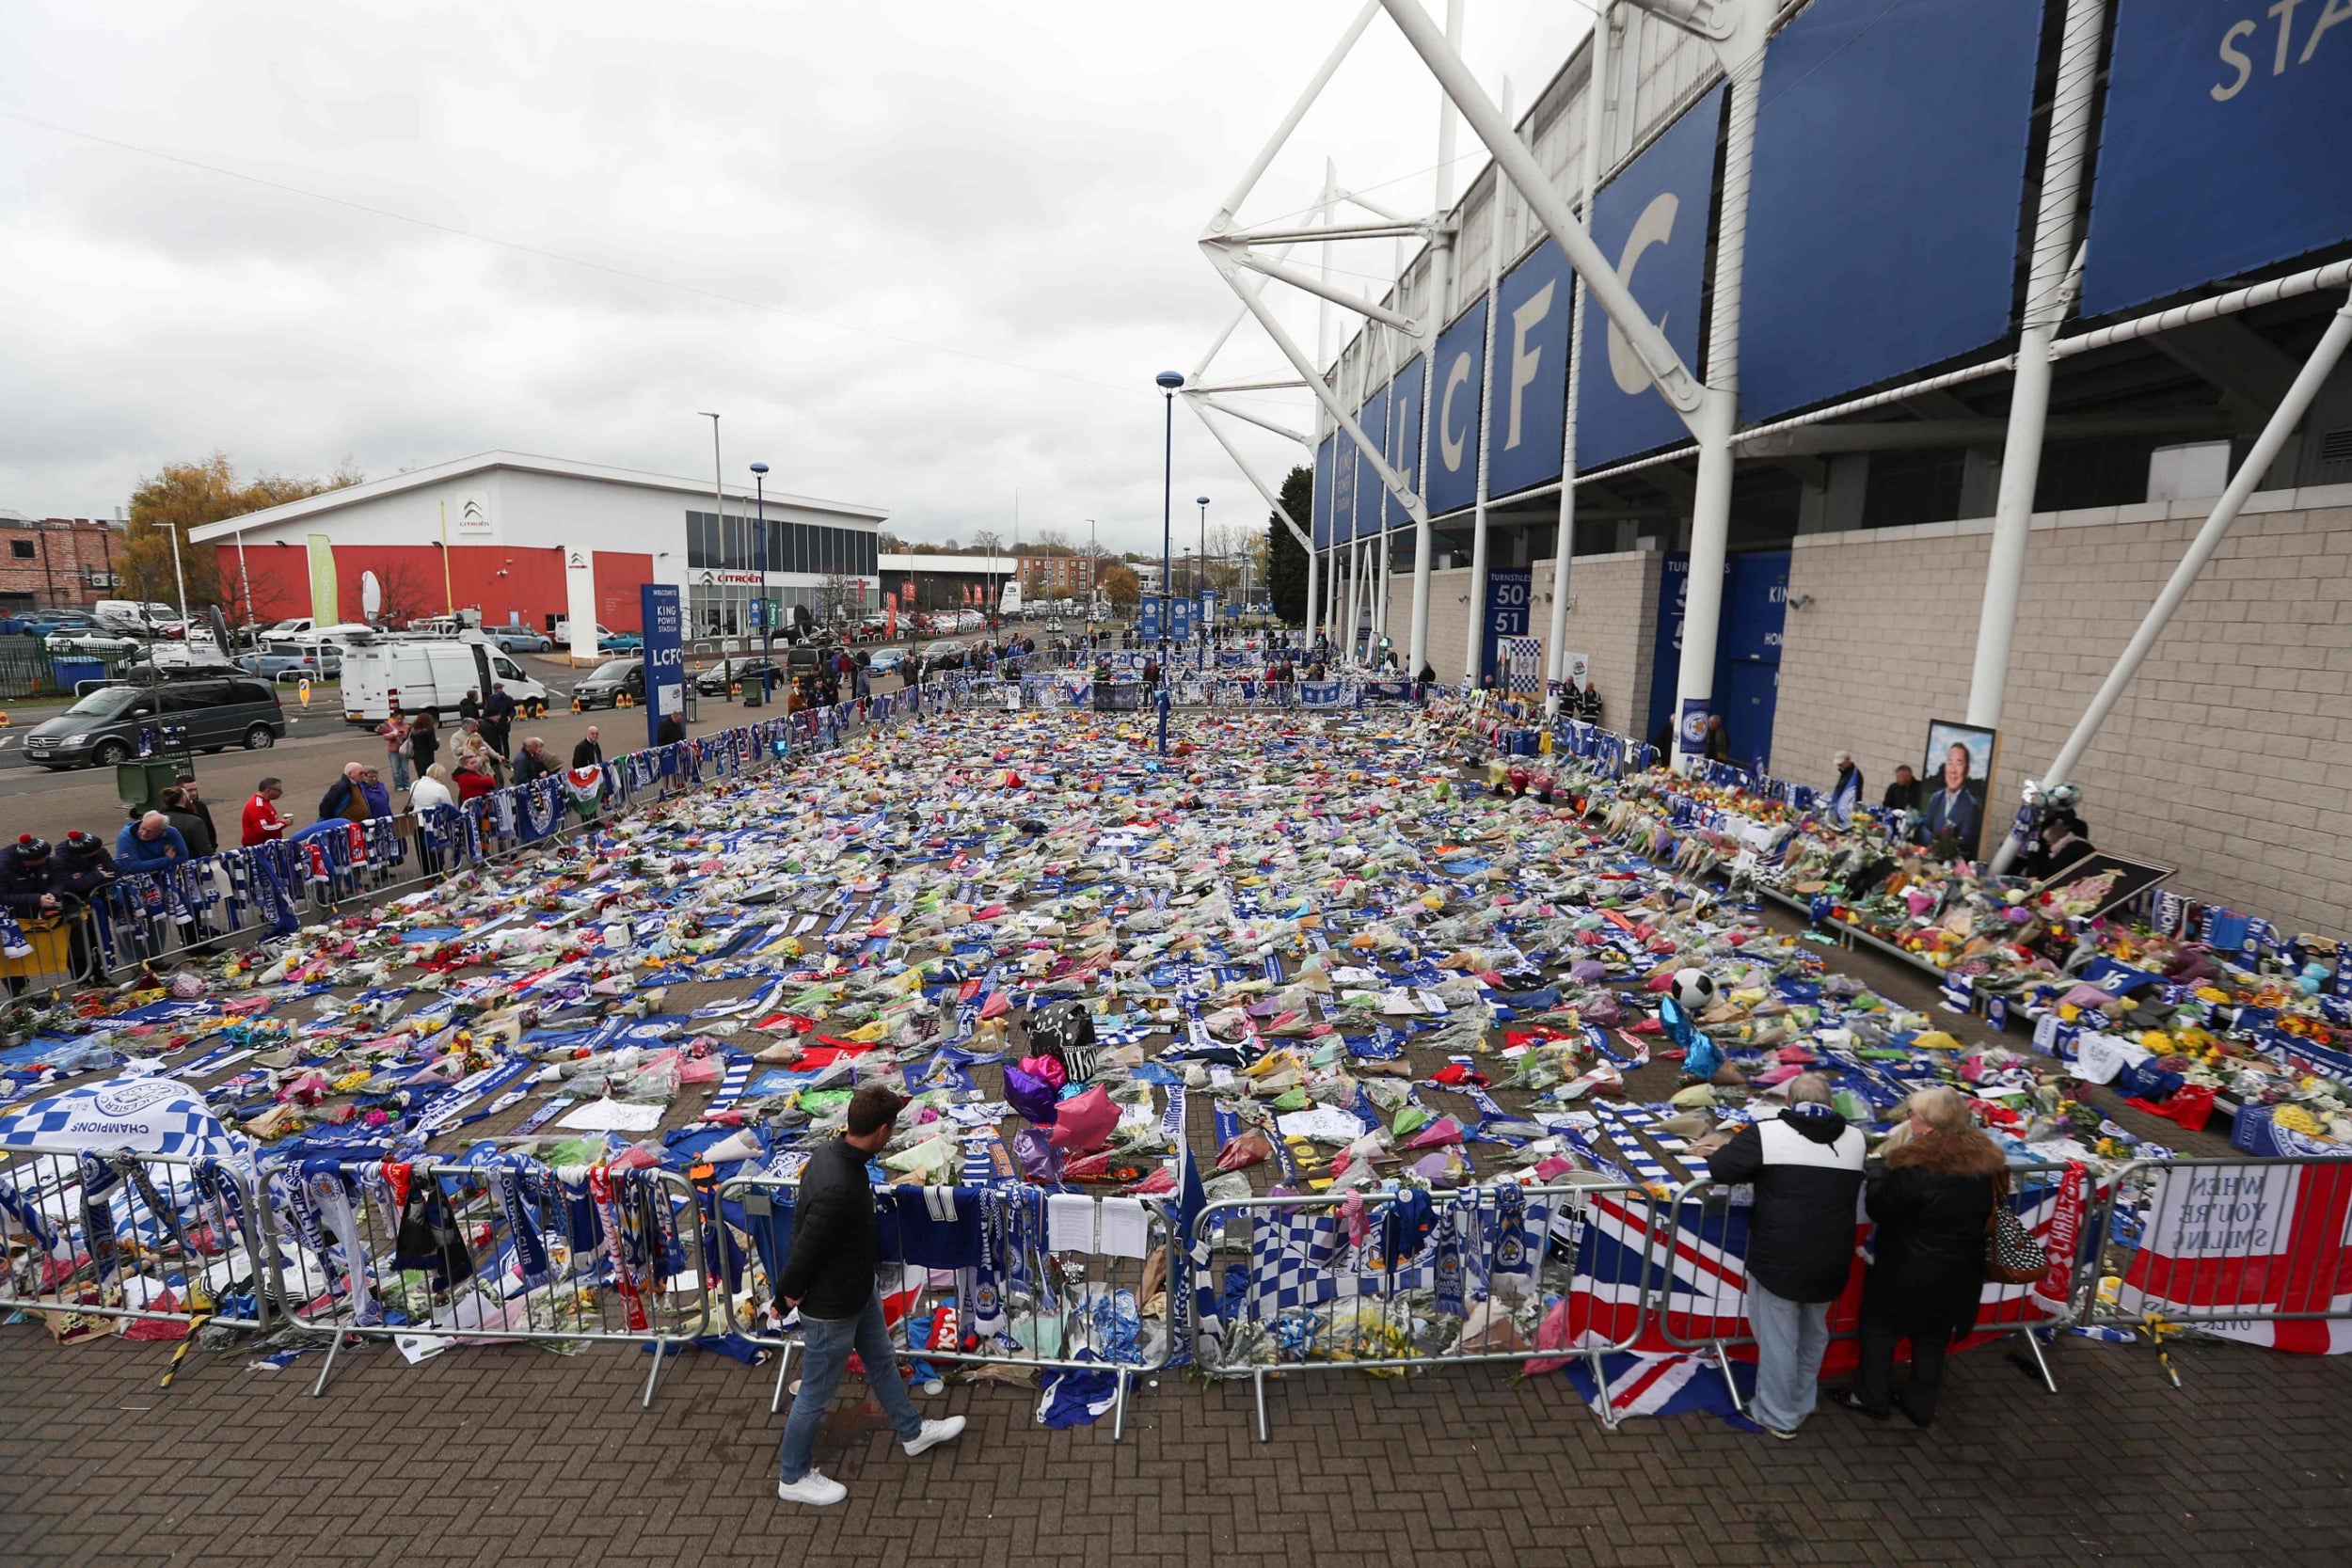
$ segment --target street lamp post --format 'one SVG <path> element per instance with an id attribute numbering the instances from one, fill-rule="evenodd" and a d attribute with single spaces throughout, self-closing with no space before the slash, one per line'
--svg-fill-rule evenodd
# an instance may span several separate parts
<path id="1" fill-rule="evenodd" d="M 772 608 L 766 593 L 766 575 L 768 568 L 767 538 L 764 522 L 764 478 L 770 467 L 763 462 L 755 462 L 749 466 L 755 476 L 758 541 L 757 555 L 759 581 L 757 594 L 760 605 L 760 621 L 762 632 L 762 665 L 760 673 L 760 694 L 763 704 L 772 699 Z"/>
<path id="2" fill-rule="evenodd" d="M 1161 672 L 1159 700 L 1158 752 L 1167 754 L 1169 705 L 1168 686 L 1168 641 L 1170 620 L 1172 497 L 1172 410 L 1174 391 L 1185 385 L 1183 373 L 1168 370 L 1155 376 L 1155 383 L 1163 389 L 1166 411 L 1164 429 L 1163 558 L 1160 586 L 1159 648 Z"/>

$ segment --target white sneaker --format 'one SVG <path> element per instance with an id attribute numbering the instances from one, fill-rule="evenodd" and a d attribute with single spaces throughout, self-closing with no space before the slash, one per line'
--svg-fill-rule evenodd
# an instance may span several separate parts
<path id="1" fill-rule="evenodd" d="M 954 1440 L 964 1431 L 966 1423 L 964 1417 L 958 1416 L 940 1420 L 925 1419 L 917 1438 L 902 1444 L 903 1451 L 911 1457 L 920 1454 L 934 1447 Z"/>
<path id="2" fill-rule="evenodd" d="M 847 1496 L 847 1487 L 812 1468 L 796 1482 L 779 1482 L 778 1495 L 781 1500 L 820 1507 L 841 1502 Z"/>

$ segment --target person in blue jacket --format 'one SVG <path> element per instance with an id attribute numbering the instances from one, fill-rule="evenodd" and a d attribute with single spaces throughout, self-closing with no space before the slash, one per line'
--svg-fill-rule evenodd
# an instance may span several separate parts
<path id="1" fill-rule="evenodd" d="M 117 868 L 125 873 L 166 869 L 192 858 L 184 838 L 161 811 L 150 811 L 134 822 L 126 823 L 119 835 L 115 849 Z"/>

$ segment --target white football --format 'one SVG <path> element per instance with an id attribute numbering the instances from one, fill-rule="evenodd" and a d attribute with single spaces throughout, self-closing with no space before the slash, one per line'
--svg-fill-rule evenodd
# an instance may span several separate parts
<path id="1" fill-rule="evenodd" d="M 1716 999 L 1717 986 L 1711 976 L 1702 969 L 1689 966 L 1677 972 L 1670 982 L 1670 995 L 1685 1011 L 1694 1015 L 1704 1011 Z"/>

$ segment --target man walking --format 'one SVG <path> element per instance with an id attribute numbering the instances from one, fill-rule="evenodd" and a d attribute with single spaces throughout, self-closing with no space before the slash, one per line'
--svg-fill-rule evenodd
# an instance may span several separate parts
<path id="1" fill-rule="evenodd" d="M 1815 1409 L 1819 1374 L 1828 1340 L 1828 1307 L 1842 1292 L 1854 1262 L 1859 1195 L 1864 1181 L 1865 1137 L 1833 1108 L 1827 1083 L 1820 1074 L 1804 1073 L 1788 1083 L 1788 1106 L 1778 1117 L 1753 1122 L 1709 1158 L 1709 1176 L 1721 1184 L 1753 1183 L 1756 1192 L 1749 1227 L 1747 1307 L 1758 1352 L 1756 1391 L 1748 1414 L 1775 1437 L 1788 1439 Z"/>
<path id="2" fill-rule="evenodd" d="M 847 1497 L 846 1487 L 811 1467 L 818 1429 L 853 1350 L 860 1357 L 868 1385 L 911 1457 L 959 1436 L 966 1426 L 963 1417 L 927 1421 L 914 1409 L 899 1370 L 875 1283 L 880 1245 L 866 1163 L 886 1146 L 904 1099 L 878 1083 L 858 1088 L 847 1109 L 845 1134 L 823 1146 L 810 1160 L 801 1178 L 789 1254 L 776 1284 L 783 1305 L 799 1309 L 805 1348 L 800 1386 L 782 1438 L 780 1499 L 818 1506 L 835 1504 Z"/>

